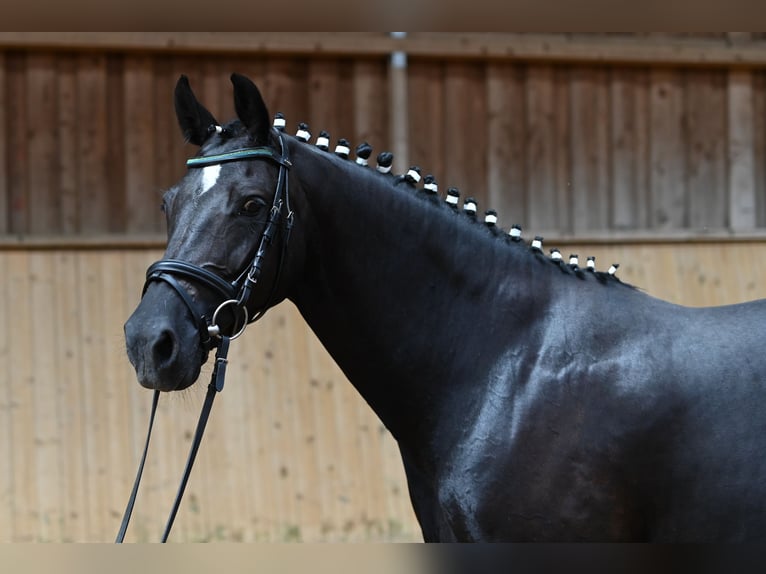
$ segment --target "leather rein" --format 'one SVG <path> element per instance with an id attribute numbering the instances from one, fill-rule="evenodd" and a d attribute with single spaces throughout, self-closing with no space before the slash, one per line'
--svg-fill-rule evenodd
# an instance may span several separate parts
<path id="1" fill-rule="evenodd" d="M 264 159 L 275 162 L 280 168 L 270 213 L 253 260 L 234 281 L 230 282 L 200 266 L 176 259 L 164 259 L 156 262 L 148 268 L 142 296 L 152 282 L 160 281 L 169 285 L 181 298 L 198 328 L 201 347 L 207 351 L 216 348 L 214 367 L 183 474 L 161 541 L 166 542 L 182 499 L 207 423 L 215 395 L 223 389 L 230 341 L 240 336 L 249 324 L 261 318 L 272 304 L 280 277 L 295 216 L 290 208 L 287 170 L 292 166 L 281 133 L 277 132 L 280 146 L 280 154 L 270 147 L 247 147 L 219 154 L 189 158 L 186 163 L 188 168 L 198 168 L 230 162 L 254 159 Z M 254 288 L 259 280 L 265 258 L 283 218 L 285 222 L 284 233 L 276 275 L 265 305 L 249 317 L 247 307 Z M 115 543 L 122 543 L 131 517 L 147 454 L 160 391 L 154 390 L 145 445 L 134 483 Z M 216 293 L 222 301 L 210 315 L 200 311 L 192 298 L 176 277 L 199 284 Z M 230 335 L 224 334 L 218 324 L 219 312 L 230 305 L 235 310 L 235 321 Z M 238 312 L 242 316 L 241 324 L 236 318 Z"/>

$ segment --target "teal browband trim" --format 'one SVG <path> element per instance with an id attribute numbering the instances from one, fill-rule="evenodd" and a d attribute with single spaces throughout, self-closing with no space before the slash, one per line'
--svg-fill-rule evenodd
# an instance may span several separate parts
<path id="1" fill-rule="evenodd" d="M 288 168 L 292 165 L 286 158 L 282 158 L 272 148 L 264 147 L 258 147 L 254 148 L 243 148 L 220 154 L 198 157 L 187 159 L 186 163 L 187 167 L 201 167 L 235 161 L 258 158 L 270 159 L 283 166 Z"/>

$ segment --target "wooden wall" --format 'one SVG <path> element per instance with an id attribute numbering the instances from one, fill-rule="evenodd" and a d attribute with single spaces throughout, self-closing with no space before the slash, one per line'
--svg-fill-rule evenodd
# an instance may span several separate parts
<path id="1" fill-rule="evenodd" d="M 0 251 L 0 313 L 13 327 L 0 330 L 0 482 L 0 541 L 112 541 L 117 532 L 145 436 L 151 393 L 139 387 L 125 355 L 122 325 L 138 302 L 145 268 L 161 256 L 161 250 L 111 250 Z M 418 538 L 396 445 L 324 351 L 293 307 L 287 304 L 274 310 L 232 349 L 226 387 L 216 404 L 173 536 L 174 540 L 286 541 L 409 540 Z M 206 386 L 203 382 L 187 391 L 162 397 L 151 450 L 128 540 L 158 541 L 182 471 Z"/>
<path id="2" fill-rule="evenodd" d="M 138 302 L 144 269 L 162 254 L 160 250 L 130 249 L 6 249 L 0 251 L 0 312 L 5 328 L 0 330 L 0 461 L 0 542 L 57 541 L 113 541 L 131 486 L 145 434 L 151 393 L 139 387 L 125 357 L 122 324 Z M 218 398 L 172 537 L 173 541 L 420 541 L 395 442 L 316 340 L 292 305 L 286 302 L 272 311 L 232 346 L 226 389 Z M 620 276 L 659 297 L 691 305 L 731 303 L 766 296 L 766 266 L 753 263 L 766 260 L 766 241 L 743 243 L 699 243 L 599 245 L 561 244 L 562 249 L 596 255 L 602 263 L 621 261 Z M 187 391 L 162 397 L 149 457 L 128 540 L 158 541 L 175 493 L 206 386 L 202 382 Z"/>
<path id="3" fill-rule="evenodd" d="M 404 79 L 403 101 L 392 98 L 388 50 L 398 47 L 383 35 L 326 37 L 291 47 L 288 38 L 244 36 L 240 50 L 202 37 L 196 54 L 181 49 L 188 36 L 173 37 L 175 51 L 158 44 L 161 34 L 138 36 L 145 49 L 125 40 L 122 46 L 82 40 L 39 45 L 0 33 L 0 234 L 163 233 L 163 221 L 157 209 L 161 192 L 184 172 L 184 159 L 195 150 L 181 142 L 172 107 L 172 89 L 180 73 L 188 74 L 202 101 L 222 120 L 233 116 L 229 73 L 236 70 L 257 80 L 272 110 L 285 112 L 291 134 L 299 121 L 308 121 L 314 134 L 326 128 L 334 139 L 369 140 L 378 152 L 393 146 L 409 154 L 397 157 L 397 172 L 415 163 L 444 186 L 455 185 L 479 199 L 481 208 L 495 207 L 506 225 L 516 222 L 546 234 L 629 233 L 638 230 L 707 232 L 724 230 L 749 231 L 766 226 L 766 42 L 758 35 L 739 42 L 743 51 L 721 57 L 732 38 L 707 38 L 697 59 L 682 54 L 701 42 L 680 44 L 676 52 L 656 52 L 667 39 L 633 37 L 565 44 L 547 39 L 548 55 L 535 52 L 529 38 L 516 35 L 475 35 L 462 43 L 432 34 L 430 51 L 417 34 L 402 46 L 411 51 Z M 408 118 L 404 143 L 393 142 L 392 127 L 400 117 Z M 634 55 L 643 46 L 643 60 Z"/>
<path id="4" fill-rule="evenodd" d="M 399 148 L 398 172 L 415 163 L 445 186 L 454 185 L 500 211 L 500 224 L 522 223 L 527 233 L 563 238 L 560 247 L 598 256 L 600 267 L 621 261 L 620 276 L 657 296 L 690 305 L 722 304 L 766 296 L 765 179 L 766 52 L 762 36 L 689 38 L 412 34 L 399 43 L 380 33 L 321 35 L 154 34 L 28 35 L 0 33 L 0 352 L 0 528 L 0 541 L 111 541 L 116 533 L 144 436 L 150 393 L 139 388 L 124 352 L 122 325 L 137 303 L 146 266 L 160 256 L 164 224 L 158 208 L 161 192 L 184 172 L 184 159 L 195 151 L 182 143 L 172 110 L 172 89 L 179 74 L 188 74 L 202 101 L 222 120 L 233 115 L 229 74 L 236 70 L 257 80 L 272 110 L 285 112 L 291 134 L 300 120 L 355 142 L 367 139 L 376 149 Z M 172 539 L 176 540 L 313 541 L 420 540 L 395 444 L 288 303 L 274 310 L 233 347 L 227 390 L 218 400 Z M 129 540 L 158 540 L 174 494 L 204 391 L 203 386 L 164 398 Z M 389 68 L 389 53 L 404 48 L 410 61 L 403 75 Z M 695 241 L 693 236 L 722 233 L 757 240 Z M 693 240 L 643 243 L 634 239 L 659 235 Z M 52 236 L 86 248 L 63 247 Z M 584 246 L 587 236 L 607 239 Z M 112 248 L 97 246 L 107 234 Z"/>

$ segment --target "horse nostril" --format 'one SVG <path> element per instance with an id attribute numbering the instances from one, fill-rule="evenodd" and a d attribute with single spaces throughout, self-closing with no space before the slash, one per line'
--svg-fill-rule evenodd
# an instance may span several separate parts
<path id="1" fill-rule="evenodd" d="M 176 340 L 174 334 L 168 330 L 163 330 L 157 338 L 152 347 L 153 356 L 156 366 L 162 366 L 166 365 L 172 361 L 174 357 L 176 348 Z"/>

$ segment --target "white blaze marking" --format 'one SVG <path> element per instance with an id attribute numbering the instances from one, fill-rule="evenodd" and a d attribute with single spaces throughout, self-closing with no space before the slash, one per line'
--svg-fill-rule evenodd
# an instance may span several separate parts
<path id="1" fill-rule="evenodd" d="M 219 164 L 213 165 L 205 166 L 202 171 L 202 189 L 199 195 L 203 194 L 215 185 L 219 177 L 221 169 L 221 165 Z"/>

